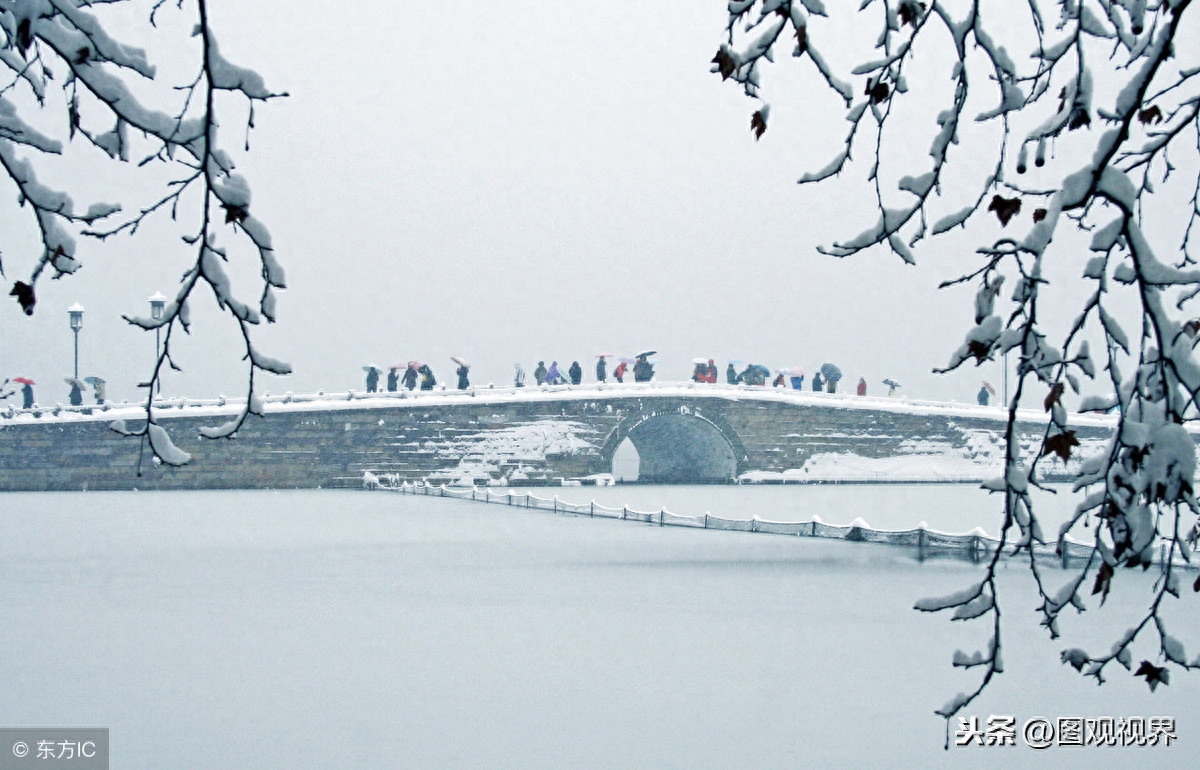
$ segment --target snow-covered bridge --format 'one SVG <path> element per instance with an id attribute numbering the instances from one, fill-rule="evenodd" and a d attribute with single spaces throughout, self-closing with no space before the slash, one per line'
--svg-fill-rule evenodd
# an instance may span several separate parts
<path id="1" fill-rule="evenodd" d="M 757 387 L 680 383 L 650 383 L 362 394 L 357 393 L 264 397 L 266 419 L 252 419 L 234 440 L 202 441 L 198 430 L 238 411 L 236 402 L 164 399 L 155 415 L 180 447 L 194 455 L 191 464 L 177 468 L 159 466 L 136 440 L 120 436 L 108 427 L 120 418 L 133 427 L 143 414 L 136 405 L 113 405 L 105 409 L 60 407 L 0 412 L 0 490 L 287 488 L 360 486 L 365 472 L 408 480 L 491 485 L 586 483 L 612 473 L 614 457 L 627 441 L 636 451 L 639 481 L 666 483 L 869 481 L 974 481 L 999 474 L 1003 411 L 972 405 L 837 395 Z M 1077 417 L 1083 455 L 1099 449 L 1112 427 L 1111 418 Z M 1031 442 L 1039 432 L 1045 416 L 1030 412 L 1025 428 Z M 1046 468 L 1065 470 L 1057 459 Z"/>

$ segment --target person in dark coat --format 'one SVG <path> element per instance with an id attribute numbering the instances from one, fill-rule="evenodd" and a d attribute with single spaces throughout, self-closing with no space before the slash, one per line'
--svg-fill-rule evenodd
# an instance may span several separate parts
<path id="1" fill-rule="evenodd" d="M 436 384 L 436 379 L 430 367 L 427 364 L 422 366 L 420 370 L 421 378 L 420 389 L 424 391 L 433 389 Z"/>
<path id="2" fill-rule="evenodd" d="M 29 409 L 33 408 L 34 400 L 34 394 L 32 385 L 29 383 L 25 383 L 22 385 L 23 407 L 25 409 Z"/>
<path id="3" fill-rule="evenodd" d="M 864 378 L 859 377 L 861 378 L 857 386 L 857 396 L 865 396 L 867 393 L 867 383 Z"/>
<path id="4" fill-rule="evenodd" d="M 645 356 L 639 356 L 636 360 L 633 368 L 634 374 L 635 382 L 647 382 L 652 380 L 654 372 L 652 363 L 651 365 Z"/>
<path id="5" fill-rule="evenodd" d="M 366 376 L 366 388 L 367 392 L 376 392 L 378 388 L 379 370 L 373 367 L 368 370 Z"/>
<path id="6" fill-rule="evenodd" d="M 977 395 L 978 404 L 982 406 L 986 406 L 989 404 L 990 394 L 986 386 L 981 386 L 981 388 Z"/>
<path id="7" fill-rule="evenodd" d="M 548 372 L 543 361 L 539 361 L 534 373 L 536 384 L 540 386 L 546 382 Z"/>
<path id="8" fill-rule="evenodd" d="M 82 391 L 77 380 L 73 380 L 70 384 L 69 401 L 72 406 L 81 406 L 83 401 Z"/>
<path id="9" fill-rule="evenodd" d="M 467 390 L 470 386 L 469 380 L 468 378 L 469 366 L 465 364 L 461 364 L 456 371 L 458 379 L 457 386 L 458 390 Z"/>
<path id="10" fill-rule="evenodd" d="M 606 381 L 607 367 L 607 363 L 604 356 L 600 356 L 596 366 L 596 375 L 597 381 L 602 383 Z"/>
<path id="11" fill-rule="evenodd" d="M 406 370 L 402 378 L 403 385 L 410 391 L 414 390 L 416 386 L 418 377 L 418 371 L 416 367 L 409 366 Z"/>
<path id="12" fill-rule="evenodd" d="M 562 376 L 557 367 L 557 361 L 552 361 L 552 362 L 546 374 L 546 383 L 550 385 L 556 385 L 563 382 Z"/>
<path id="13" fill-rule="evenodd" d="M 395 366 L 389 369 L 387 381 L 387 392 L 395 392 L 398 390 L 399 378 L 398 370 Z"/>
<path id="14" fill-rule="evenodd" d="M 573 362 L 568 371 L 569 378 L 572 385 L 577 385 L 581 384 L 582 376 L 582 369 L 578 361 L 573 361 Z"/>
<path id="15" fill-rule="evenodd" d="M 819 392 L 823 389 L 824 383 L 821 373 L 817 372 L 814 376 L 812 383 L 812 388 L 814 392 Z"/>
<path id="16" fill-rule="evenodd" d="M 621 361 L 614 371 L 614 376 L 618 383 L 623 383 L 623 377 L 626 372 L 627 366 L 625 362 Z"/>
<path id="17" fill-rule="evenodd" d="M 739 376 L 735 368 L 733 363 L 729 363 L 726 372 L 727 383 L 733 385 L 737 384 L 740 380 Z"/>

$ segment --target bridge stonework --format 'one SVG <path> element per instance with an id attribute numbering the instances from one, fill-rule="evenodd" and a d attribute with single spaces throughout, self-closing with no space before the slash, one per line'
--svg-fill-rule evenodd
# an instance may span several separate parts
<path id="1" fill-rule="evenodd" d="M 869 460 L 951 453 L 967 458 L 990 452 L 998 457 L 1002 412 L 958 405 L 951 409 L 901 404 L 894 408 L 848 397 L 773 392 L 762 388 L 681 385 L 673 388 L 621 387 L 455 393 L 327 399 L 307 403 L 268 401 L 266 419 L 252 418 L 234 440 L 200 440 L 199 427 L 219 424 L 232 408 L 182 406 L 155 412 L 178 446 L 194 455 L 191 464 L 176 468 L 158 466 L 137 439 L 120 436 L 108 427 L 119 416 L 135 429 L 139 412 L 132 407 L 87 415 L 66 411 L 38 416 L 12 412 L 0 422 L 0 490 L 303 488 L 361 486 L 365 472 L 445 483 L 538 484 L 611 472 L 613 453 L 626 437 L 639 449 L 642 481 L 669 483 L 724 483 L 748 473 L 794 473 L 816 456 L 848 456 Z M 1107 438 L 1109 426 L 1080 426 L 1079 435 L 1095 444 Z M 1031 442 L 1039 426 L 1030 423 L 1026 431 Z"/>

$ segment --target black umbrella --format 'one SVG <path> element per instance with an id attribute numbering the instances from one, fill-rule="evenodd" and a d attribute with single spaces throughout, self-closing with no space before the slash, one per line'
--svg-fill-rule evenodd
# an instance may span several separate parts
<path id="1" fill-rule="evenodd" d="M 658 352 L 655 350 L 649 350 L 651 351 L 646 351 L 638 354 L 637 357 L 639 358 L 648 357 L 656 354 Z"/>
<path id="2" fill-rule="evenodd" d="M 842 378 L 842 372 L 838 367 L 830 363 L 824 363 L 821 367 L 820 371 L 825 380 L 836 382 Z"/>
<path id="3" fill-rule="evenodd" d="M 901 387 L 901 384 L 890 378 L 881 381 L 886 385 L 893 389 Z"/>

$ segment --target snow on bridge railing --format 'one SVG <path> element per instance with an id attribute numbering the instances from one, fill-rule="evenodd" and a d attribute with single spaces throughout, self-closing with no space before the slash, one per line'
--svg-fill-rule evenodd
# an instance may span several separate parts
<path id="1" fill-rule="evenodd" d="M 333 409 L 386 407 L 391 402 L 453 403 L 464 400 L 507 402 L 612 398 L 634 395 L 671 397 L 714 396 L 725 399 L 781 402 L 842 408 L 1004 419 L 1008 413 L 1003 409 L 956 402 L 943 402 L 877 395 L 862 397 L 853 394 L 800 391 L 779 387 L 699 383 L 688 381 L 653 381 L 648 382 L 565 384 L 522 387 L 485 385 L 460 390 L 439 386 L 433 390 L 361 391 L 261 394 L 258 399 L 272 411 L 302 410 L 323 406 Z M 145 410 L 146 400 L 72 406 L 59 403 L 50 406 L 35 405 L 28 410 L 11 404 L 0 406 L 0 420 L 45 418 L 54 420 L 136 418 L 136 413 Z M 155 397 L 153 407 L 162 416 L 203 416 L 236 412 L 245 402 L 245 398 Z M 1073 416 L 1073 421 L 1086 424 L 1112 424 L 1111 417 L 1079 414 Z M 1042 421 L 1045 416 L 1039 411 L 1021 410 L 1021 420 Z"/>
<path id="2" fill-rule="evenodd" d="M 816 515 L 808 522 L 786 522 L 766 520 L 756 516 L 750 519 L 731 519 L 714 516 L 708 513 L 699 516 L 671 513 L 664 508 L 657 511 L 638 511 L 627 506 L 611 507 L 592 501 L 580 504 L 563 501 L 556 495 L 551 498 L 541 497 L 531 492 L 510 490 L 500 491 L 485 487 L 454 487 L 402 480 L 395 474 L 375 474 L 366 471 L 363 476 L 363 488 L 413 495 L 444 497 L 573 515 L 633 521 L 656 525 L 823 538 L 911 547 L 916 550 L 918 559 L 946 556 L 978 562 L 991 558 L 1001 543 L 978 528 L 966 534 L 943 533 L 920 526 L 909 530 L 877 530 L 858 518 L 849 525 L 824 524 Z M 1101 557 L 1094 546 L 1074 541 L 1068 536 L 1061 554 L 1053 544 L 1034 543 L 1033 552 L 1038 560 L 1058 562 L 1063 568 Z M 1177 558 L 1175 565 L 1197 570 L 1200 566 Z M 1154 562 L 1160 564 L 1168 545 L 1165 540 Z"/>

